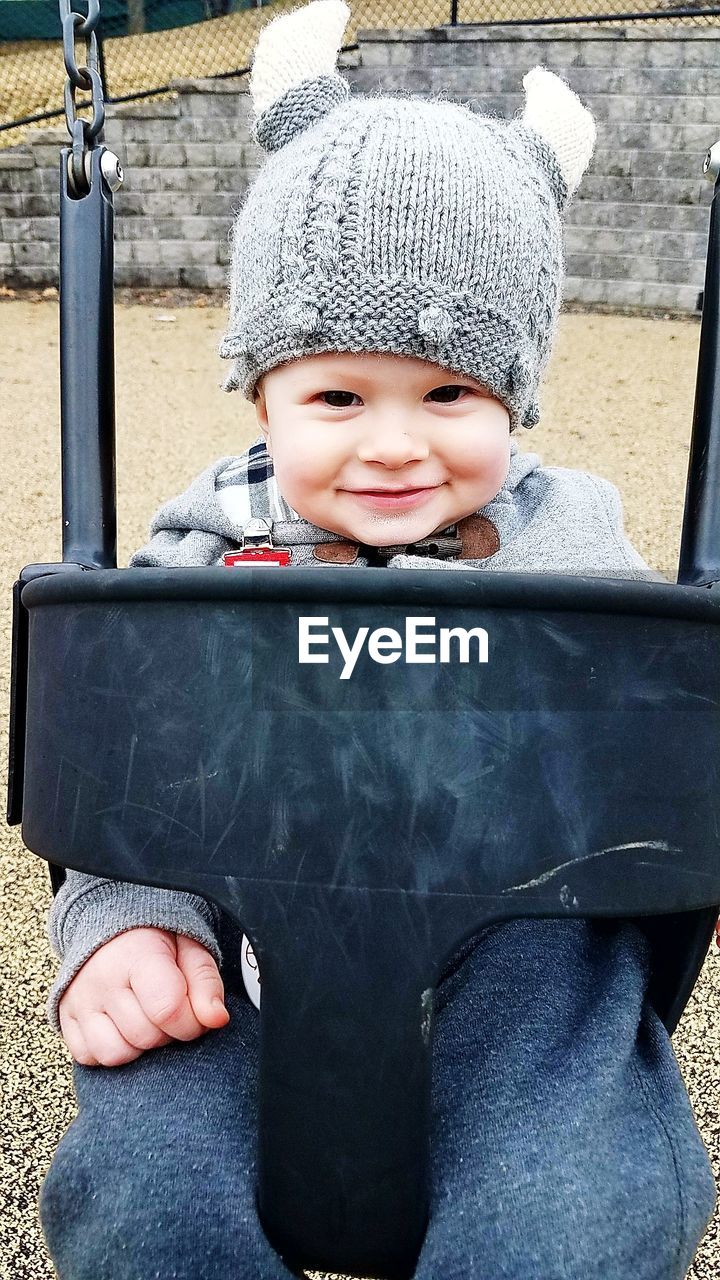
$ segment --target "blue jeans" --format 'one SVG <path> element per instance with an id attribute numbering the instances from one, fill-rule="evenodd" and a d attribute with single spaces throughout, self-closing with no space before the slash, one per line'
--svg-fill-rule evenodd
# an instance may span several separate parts
<path id="1" fill-rule="evenodd" d="M 519 920 L 488 929 L 454 957 L 438 987 L 433 1047 L 432 1188 L 430 1221 L 414 1277 L 424 1280 L 683 1280 L 713 1210 L 716 1188 L 668 1035 L 645 996 L 650 948 L 639 929 L 625 922 Z M 192 1042 L 169 1044 L 119 1068 L 73 1066 L 79 1112 L 62 1138 L 41 1189 L 40 1213 L 45 1239 L 60 1280 L 274 1280 L 292 1275 L 264 1236 L 254 1207 L 254 1145 L 259 1015 L 242 991 L 239 967 L 224 973 L 230 1023 Z"/>

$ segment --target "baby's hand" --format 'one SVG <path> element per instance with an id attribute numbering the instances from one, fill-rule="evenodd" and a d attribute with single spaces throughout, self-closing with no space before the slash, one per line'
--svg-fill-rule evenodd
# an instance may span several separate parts
<path id="1" fill-rule="evenodd" d="M 88 1066 L 118 1066 L 135 1060 L 146 1050 L 166 1045 L 171 1040 L 189 1041 L 202 1035 L 209 1029 L 226 1025 L 230 1016 L 224 1004 L 224 987 L 214 959 L 204 946 L 189 937 L 152 927 L 133 928 L 112 938 L 91 955 L 64 992 L 59 1005 L 59 1019 L 64 1040 L 76 1062 Z"/>

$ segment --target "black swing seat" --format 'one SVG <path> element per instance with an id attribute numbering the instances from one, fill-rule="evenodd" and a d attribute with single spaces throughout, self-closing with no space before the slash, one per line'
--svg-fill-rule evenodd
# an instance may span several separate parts
<path id="1" fill-rule="evenodd" d="M 258 1209 L 268 1237 L 291 1265 L 390 1277 L 411 1275 L 426 1228 L 433 989 L 444 964 L 460 942 L 492 923 L 519 917 L 632 917 L 654 942 L 653 1001 L 669 1032 L 674 1029 L 703 963 L 720 900 L 720 591 L 712 588 L 572 576 L 341 568 L 91 570 L 62 565 L 40 566 L 18 585 L 18 646 L 27 649 L 26 743 L 15 764 L 26 846 L 48 861 L 98 875 L 197 892 L 229 912 L 253 942 L 262 975 Z M 362 627 L 392 629 L 364 645 L 348 679 L 333 628 L 341 628 L 349 645 Z M 301 634 L 311 634 L 315 661 L 301 661 Z M 411 662 L 408 624 L 422 637 Z M 16 717 L 25 719 L 20 678 Z"/>

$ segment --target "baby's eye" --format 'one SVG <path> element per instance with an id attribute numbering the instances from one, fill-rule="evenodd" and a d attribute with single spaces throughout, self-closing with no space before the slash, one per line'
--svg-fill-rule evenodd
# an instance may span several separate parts
<path id="1" fill-rule="evenodd" d="M 349 397 L 351 401 L 355 394 L 339 390 L 331 390 L 320 394 L 320 400 L 326 400 L 327 397 Z M 331 401 L 327 407 L 344 408 L 350 407 L 349 403 L 337 403 Z"/>
<path id="2" fill-rule="evenodd" d="M 432 392 L 428 393 L 431 396 L 438 396 L 443 397 L 437 402 L 442 403 L 456 403 L 460 395 L 464 391 L 472 391 L 472 388 L 463 386 L 456 384 L 449 384 L 442 387 L 435 388 Z M 443 393 L 456 393 L 453 397 L 449 399 L 445 397 Z"/>
<path id="3" fill-rule="evenodd" d="M 447 404 L 457 403 L 463 392 L 473 393 L 475 388 L 454 384 L 449 384 L 436 388 L 427 395 L 431 397 L 440 397 L 436 402 Z M 361 398 L 353 393 L 336 389 L 321 393 L 318 398 L 329 407 L 338 408 L 348 408 L 352 400 Z M 342 397 L 346 398 L 343 402 Z"/>

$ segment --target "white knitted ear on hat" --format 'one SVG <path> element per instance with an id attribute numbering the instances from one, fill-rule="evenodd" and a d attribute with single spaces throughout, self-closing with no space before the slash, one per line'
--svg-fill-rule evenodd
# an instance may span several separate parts
<path id="1" fill-rule="evenodd" d="M 312 0 L 308 4 L 277 16 L 262 29 L 255 50 L 249 85 L 254 110 L 257 117 L 295 85 L 321 76 L 336 74 L 336 64 L 344 32 L 352 11 L 343 0 Z"/>
<path id="2" fill-rule="evenodd" d="M 526 93 L 526 103 L 521 122 L 541 135 L 553 150 L 568 188 L 568 195 L 572 195 L 577 188 L 592 156 L 596 138 L 595 120 L 571 88 L 559 76 L 538 65 L 525 75 L 522 83 Z"/>

